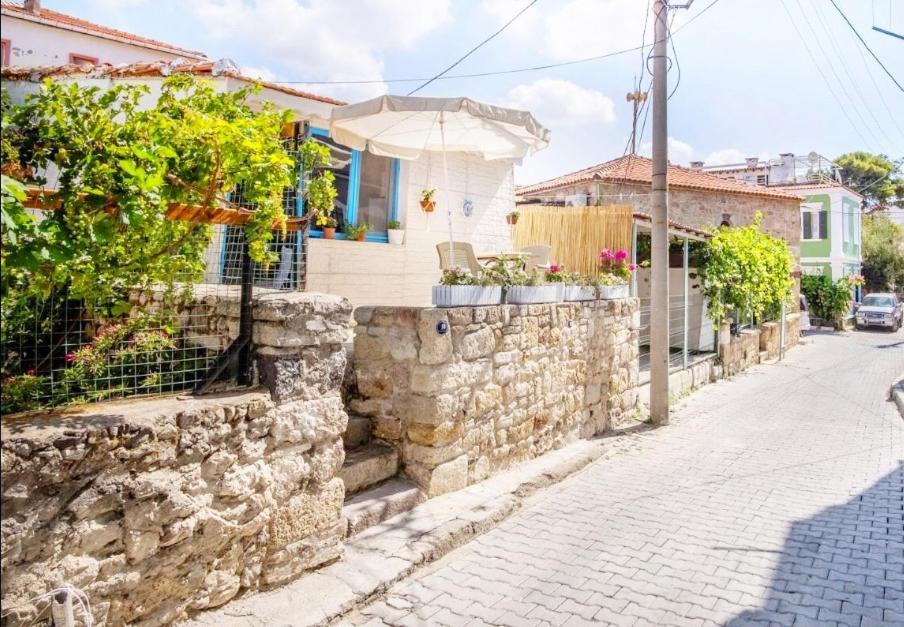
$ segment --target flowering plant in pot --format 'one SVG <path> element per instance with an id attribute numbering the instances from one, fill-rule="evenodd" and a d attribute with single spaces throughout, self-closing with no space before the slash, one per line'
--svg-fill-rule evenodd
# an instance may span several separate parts
<path id="1" fill-rule="evenodd" d="M 435 306 L 442 307 L 475 306 L 500 304 L 502 300 L 502 287 L 489 282 L 488 277 L 482 275 L 476 276 L 461 268 L 455 267 L 444 270 L 439 284 L 432 287 L 432 301 Z"/>
<path id="2" fill-rule="evenodd" d="M 603 299 L 625 298 L 629 296 L 628 282 L 632 272 L 636 271 L 636 265 L 628 261 L 628 253 L 624 250 L 613 251 L 607 248 L 601 251 L 599 255 L 599 263 L 600 273 L 599 277 L 600 295 Z"/>
<path id="3" fill-rule="evenodd" d="M 338 224 L 337 219 L 330 215 L 322 214 L 318 213 L 315 219 L 315 224 L 322 229 L 324 238 L 327 239 L 334 239 L 336 230 Z"/>
<path id="4" fill-rule="evenodd" d="M 365 222 L 358 225 L 346 225 L 344 232 L 346 236 L 349 240 L 360 241 L 364 241 L 366 234 L 370 229 L 370 225 Z"/>
<path id="5" fill-rule="evenodd" d="M 512 304 L 530 304 L 558 302 L 559 290 L 556 284 L 545 283 L 543 275 L 536 269 L 529 272 L 522 269 L 516 268 L 510 272 L 506 278 L 506 302 Z"/>
<path id="6" fill-rule="evenodd" d="M 395 245 L 401 245 L 404 241 L 405 231 L 401 228 L 401 224 L 398 220 L 392 219 L 387 222 L 387 234 L 389 243 Z"/>
<path id="7" fill-rule="evenodd" d="M 435 205 L 434 196 L 436 192 L 435 188 L 422 189 L 420 204 L 424 212 L 429 213 L 434 211 Z"/>
<path id="8" fill-rule="evenodd" d="M 577 275 L 567 272 L 564 265 L 558 264 L 552 264 L 545 270 L 545 282 L 557 286 L 557 301 L 567 300 L 566 295 L 576 282 Z"/>

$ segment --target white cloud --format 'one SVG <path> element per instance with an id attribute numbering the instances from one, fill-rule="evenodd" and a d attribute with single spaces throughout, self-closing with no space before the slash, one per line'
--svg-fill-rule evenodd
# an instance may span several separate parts
<path id="1" fill-rule="evenodd" d="M 757 155 L 747 153 L 735 148 L 728 148 L 711 152 L 703 160 L 706 165 L 719 165 L 743 163 L 746 158 L 755 156 L 761 160 L 768 160 L 774 156 L 767 152 L 762 152 Z"/>
<path id="2" fill-rule="evenodd" d="M 448 0 L 367 0 L 351 11 L 346 3 L 329 0 L 198 0 L 187 5 L 210 28 L 208 34 L 221 40 L 239 42 L 257 56 L 274 60 L 270 65 L 279 71 L 266 70 L 277 80 L 290 80 L 308 76 L 313 80 L 361 80 L 382 79 L 384 70 L 382 51 L 391 48 L 409 48 L 448 18 Z M 385 93 L 387 88 L 384 82 L 364 85 L 310 85 L 306 89 L 350 100 L 357 100 Z"/>
<path id="3" fill-rule="evenodd" d="M 481 10 L 489 14 L 496 19 L 500 26 L 508 22 L 524 8 L 527 0 L 484 0 L 480 6 Z M 541 15 L 539 8 L 535 6 L 526 11 L 506 29 L 506 35 L 522 38 L 529 36 L 540 23 Z"/>
<path id="4" fill-rule="evenodd" d="M 675 138 L 670 136 L 667 141 L 669 162 L 678 165 L 687 165 L 693 158 L 694 154 L 694 150 L 692 146 Z M 644 155 L 650 156 L 652 152 L 652 142 L 644 142 L 641 146 L 639 152 Z"/>
<path id="5" fill-rule="evenodd" d="M 241 72 L 244 76 L 270 82 L 275 81 L 277 77 L 275 73 L 268 68 L 248 65 L 241 65 Z"/>
<path id="6" fill-rule="evenodd" d="M 555 59 L 570 60 L 604 53 L 640 45 L 643 31 L 647 3 L 640 0 L 572 0 L 547 17 L 544 39 L 544 50 Z M 647 25 L 646 40 L 652 42 L 653 24 L 651 19 Z"/>
<path id="7" fill-rule="evenodd" d="M 515 108 L 530 111 L 541 123 L 551 128 L 558 126 L 576 126 L 590 124 L 609 124 L 615 121 L 615 107 L 612 99 L 598 91 L 586 88 L 571 82 L 557 79 L 540 79 L 530 84 L 524 84 L 513 87 L 508 93 L 508 105 Z"/>

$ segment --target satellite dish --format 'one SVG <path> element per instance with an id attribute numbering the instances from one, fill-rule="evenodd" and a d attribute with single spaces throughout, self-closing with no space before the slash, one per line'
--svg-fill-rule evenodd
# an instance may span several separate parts
<path id="1" fill-rule="evenodd" d="M 818 153 L 811 151 L 808 155 L 808 159 L 810 163 L 815 165 L 819 162 L 820 158 L 818 154 Z"/>

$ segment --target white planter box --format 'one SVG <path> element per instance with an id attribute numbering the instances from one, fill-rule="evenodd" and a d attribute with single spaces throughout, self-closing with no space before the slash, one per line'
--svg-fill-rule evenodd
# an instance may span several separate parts
<path id="1" fill-rule="evenodd" d="M 564 301 L 588 301 L 595 300 L 597 296 L 596 288 L 591 286 L 571 285 L 565 286 L 564 295 Z"/>
<path id="2" fill-rule="evenodd" d="M 600 297 L 603 299 L 617 299 L 626 298 L 630 296 L 629 285 L 625 284 L 626 285 L 608 286 L 601 286 L 600 291 Z"/>
<path id="3" fill-rule="evenodd" d="M 542 286 L 513 286 L 508 288 L 506 294 L 506 302 L 512 304 L 532 304 L 557 302 L 557 298 L 558 290 L 556 285 L 544 285 Z"/>
<path id="4" fill-rule="evenodd" d="M 502 288 L 498 286 L 452 286 L 434 285 L 432 289 L 432 303 L 438 307 L 449 307 L 494 305 L 502 303 Z"/>
<path id="5" fill-rule="evenodd" d="M 397 245 L 402 245 L 404 241 L 405 234 L 405 230 L 401 229 L 387 229 L 388 236 L 388 240 L 390 244 Z"/>

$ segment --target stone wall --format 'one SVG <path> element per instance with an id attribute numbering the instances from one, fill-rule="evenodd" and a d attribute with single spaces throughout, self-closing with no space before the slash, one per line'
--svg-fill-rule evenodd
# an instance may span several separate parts
<path id="1" fill-rule="evenodd" d="M 776 358 L 780 355 L 781 333 L 781 326 L 779 322 L 770 322 L 760 325 L 760 351 L 764 353 L 767 358 L 772 359 Z M 799 340 L 800 327 L 799 322 L 800 315 L 797 313 L 786 315 L 785 326 L 784 349 L 786 350 L 798 344 Z"/>
<path id="2" fill-rule="evenodd" d="M 257 364 L 265 389 L 203 397 L 171 397 L 95 405 L 44 414 L 4 416 L 2 426 L 2 600 L 6 626 L 31 624 L 48 604 L 29 600 L 65 582 L 88 593 L 97 624 L 167 625 L 192 612 L 221 605 L 240 592 L 283 583 L 310 569 L 341 556 L 343 485 L 337 474 L 344 460 L 341 436 L 348 421 L 340 395 L 351 306 L 338 297 L 305 293 L 269 294 L 255 300 Z"/>
<path id="3" fill-rule="evenodd" d="M 719 354 L 723 375 L 728 377 L 743 371 L 760 362 L 760 329 L 744 329 L 736 336 L 731 336 L 729 343 L 719 343 Z"/>
<path id="4" fill-rule="evenodd" d="M 404 472 L 432 496 L 465 487 L 509 466 L 559 447 L 571 440 L 603 432 L 628 411 L 635 409 L 638 370 L 637 300 L 625 300 L 533 305 L 506 305 L 453 309 L 362 307 L 355 310 L 356 327 L 354 361 L 358 397 L 351 402 L 353 411 L 372 418 L 375 435 L 399 448 Z"/>

